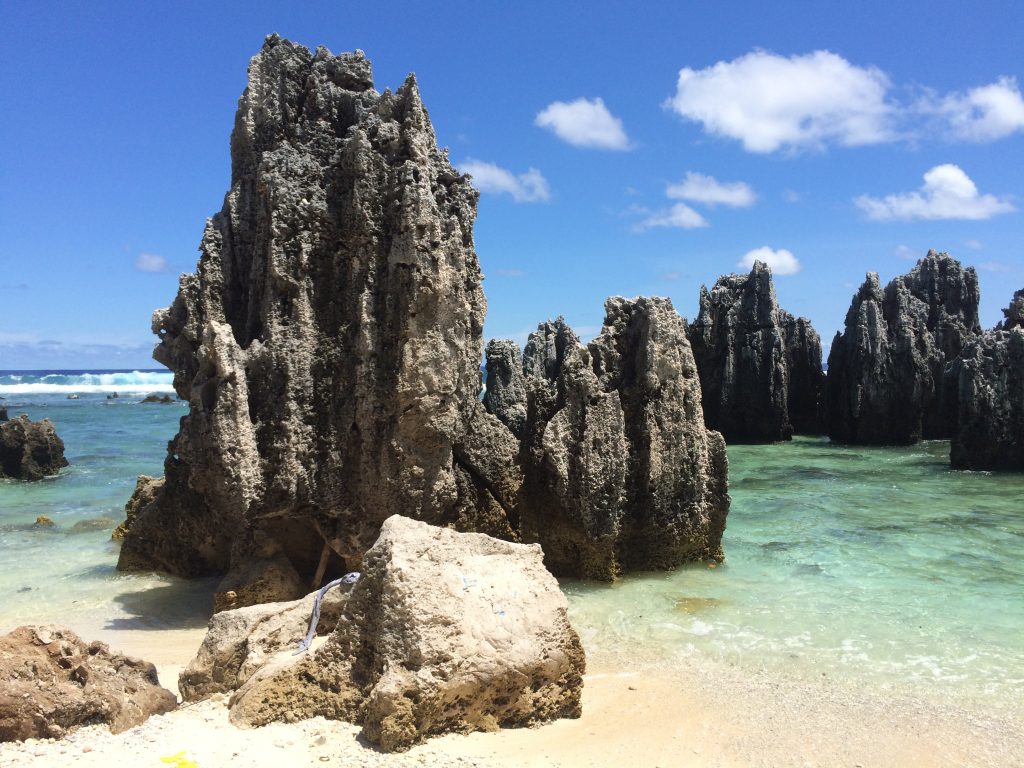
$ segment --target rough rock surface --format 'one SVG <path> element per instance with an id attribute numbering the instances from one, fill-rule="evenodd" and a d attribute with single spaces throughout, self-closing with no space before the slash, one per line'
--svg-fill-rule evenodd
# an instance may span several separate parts
<path id="1" fill-rule="evenodd" d="M 756 261 L 748 275 L 732 274 L 720 277 L 711 290 L 701 287 L 699 315 L 687 330 L 700 377 L 704 417 L 709 428 L 721 431 L 727 442 L 769 442 L 790 439 L 794 431 L 817 433 L 821 428 L 820 411 L 825 379 L 822 369 L 820 339 L 806 318 L 797 318 L 779 307 L 769 266 Z"/>
<path id="2" fill-rule="evenodd" d="M 144 721 L 151 715 L 167 712 L 175 708 L 178 699 L 169 691 L 160 687 L 155 667 L 150 663 L 111 652 L 105 644 L 99 642 L 85 643 L 69 629 L 53 625 L 19 627 L 0 639 L 0 742 L 36 738 L 61 738 L 77 726 L 107 723 L 113 733 L 119 733 Z"/>
<path id="3" fill-rule="evenodd" d="M 53 424 L 48 418 L 34 423 L 25 414 L 0 423 L 0 478 L 9 478 L 34 481 L 57 473 L 69 464 L 64 456 L 64 444 L 57 434 Z"/>
<path id="4" fill-rule="evenodd" d="M 518 490 L 515 438 L 479 403 L 484 299 L 472 231 L 478 194 L 439 149 L 413 75 L 395 93 L 374 91 L 370 64 L 361 52 L 333 55 L 270 36 L 249 65 L 249 83 L 240 101 L 232 139 L 232 183 L 222 208 L 206 225 L 197 272 L 183 276 L 173 305 L 154 314 L 154 330 L 161 338 L 153 357 L 173 370 L 175 390 L 190 406 L 165 460 L 165 485 L 137 516 L 124 538 L 119 569 L 159 569 L 182 575 L 227 574 L 222 591 L 236 591 L 238 603 L 297 598 L 304 594 L 328 546 L 326 580 L 355 569 L 386 517 L 396 511 L 431 522 L 508 537 L 515 535 L 507 516 Z M 262 564 L 274 565 L 275 578 L 245 589 Z"/>
<path id="5" fill-rule="evenodd" d="M 996 330 L 1009 330 L 1024 327 L 1024 289 L 1015 292 L 1009 306 L 1003 310 L 1004 320 L 997 324 Z"/>
<path id="6" fill-rule="evenodd" d="M 949 438 L 955 429 L 955 410 L 945 407 L 949 397 L 943 393 L 944 369 L 980 331 L 978 315 L 979 291 L 977 275 L 973 268 L 965 269 L 948 254 L 931 251 L 908 274 L 895 278 L 882 290 L 877 274 L 871 272 L 855 296 L 847 314 L 844 333 L 836 335 L 829 355 L 826 400 L 829 435 L 838 442 L 861 444 L 910 444 L 922 439 Z"/>
<path id="7" fill-rule="evenodd" d="M 145 475 L 138 475 L 136 487 L 125 507 L 125 520 L 115 528 L 112 534 L 112 540 L 122 541 L 126 532 L 133 524 L 140 511 L 153 502 L 164 485 L 164 479 Z"/>
<path id="8" fill-rule="evenodd" d="M 508 427 L 517 438 L 522 439 L 526 421 L 526 386 L 523 375 L 523 367 L 520 352 L 515 342 L 510 340 L 490 340 L 485 348 L 486 366 L 486 389 L 483 400 L 486 410 Z"/>
<path id="9" fill-rule="evenodd" d="M 314 653 L 269 665 L 248 680 L 231 701 L 231 718 L 238 724 L 260 725 L 276 720 L 293 721 L 319 715 L 361 723 L 366 737 L 386 751 L 403 750 L 431 735 L 529 725 L 558 717 L 578 717 L 585 661 L 580 641 L 567 619 L 567 602 L 554 578 L 544 569 L 540 547 L 505 542 L 480 534 L 463 534 L 394 515 L 384 523 L 379 539 L 365 557 L 363 575 L 354 587 L 334 633 Z"/>
<path id="10" fill-rule="evenodd" d="M 5 422 L 9 420 L 8 410 L 5 406 L 0 406 L 0 422 Z"/>
<path id="11" fill-rule="evenodd" d="M 1024 290 L 1015 293 L 1010 305 L 1004 312 L 1006 319 L 993 330 L 966 345 L 961 354 L 951 365 L 947 379 L 955 394 L 954 406 L 958 417 L 957 428 L 952 437 L 950 458 L 953 468 L 980 470 L 1024 470 Z"/>
<path id="12" fill-rule="evenodd" d="M 219 692 L 232 692 L 240 687 L 275 654 L 281 651 L 293 653 L 307 633 L 316 592 L 299 600 L 282 603 L 267 603 L 214 613 L 210 621 L 207 633 L 197 655 L 179 677 L 179 690 L 184 701 L 197 701 Z M 321 603 L 317 634 L 326 634 L 334 629 L 348 596 L 347 584 L 327 591 Z"/>
<path id="13" fill-rule="evenodd" d="M 700 386 L 684 323 L 667 299 L 611 297 L 606 303 L 606 315 L 601 333 L 585 348 L 562 319 L 541 324 L 528 341 L 524 354 L 524 372 L 528 387 L 528 414 L 520 453 L 525 477 L 518 507 L 522 540 L 541 542 L 548 567 L 557 574 L 608 580 L 625 571 L 669 568 L 691 559 L 722 559 L 721 538 L 729 505 L 725 446 L 721 434 L 705 429 L 700 402 Z"/>

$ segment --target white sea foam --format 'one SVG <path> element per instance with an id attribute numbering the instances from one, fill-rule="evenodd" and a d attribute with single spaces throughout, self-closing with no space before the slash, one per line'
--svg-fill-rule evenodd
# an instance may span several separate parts
<path id="1" fill-rule="evenodd" d="M 25 373 L 0 375 L 0 395 L 76 394 L 107 393 L 129 394 L 134 393 L 173 393 L 173 374 L 169 372 L 126 371 L 122 372 L 87 373 L 67 373 L 55 372 L 40 376 Z"/>

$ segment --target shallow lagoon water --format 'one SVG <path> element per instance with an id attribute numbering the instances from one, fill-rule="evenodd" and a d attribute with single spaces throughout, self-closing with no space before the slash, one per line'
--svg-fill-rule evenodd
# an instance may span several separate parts
<path id="1" fill-rule="evenodd" d="M 764 670 L 799 679 L 826 677 L 911 695 L 980 703 L 989 708 L 1020 712 L 1018 690 L 1024 679 L 1024 475 L 954 472 L 948 468 L 948 442 L 932 442 L 906 448 L 861 448 L 834 446 L 824 439 L 799 438 L 787 444 L 729 447 L 732 506 L 724 541 L 726 562 L 713 569 L 702 563 L 667 573 L 632 575 L 611 586 L 564 581 L 574 621 L 591 656 L 614 662 L 674 665 L 707 656 L 743 669 Z M 11 413 L 50 418 L 65 441 L 71 466 L 56 477 L 33 485 L 0 480 L 0 631 L 28 622 L 54 621 L 115 629 L 155 629 L 204 625 L 211 582 L 187 582 L 162 576 L 118 574 L 114 569 L 118 549 L 109 536 L 140 473 L 160 474 L 166 447 L 186 406 L 140 404 L 143 394 L 170 388 L 170 374 L 149 375 L 95 383 L 76 400 L 67 400 L 68 389 L 40 392 L 0 374 L 0 394 Z M 35 526 L 39 515 L 51 517 L 54 527 Z M 120 397 L 109 401 L 103 387 L 117 387 Z"/>

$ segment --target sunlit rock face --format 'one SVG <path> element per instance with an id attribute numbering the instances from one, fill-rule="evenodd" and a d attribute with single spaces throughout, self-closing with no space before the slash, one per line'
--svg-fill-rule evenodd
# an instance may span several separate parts
<path id="1" fill-rule="evenodd" d="M 609 580 L 625 571 L 669 568 L 689 560 L 722 559 L 721 540 L 729 505 L 726 449 L 721 435 L 704 427 L 699 382 L 684 323 L 668 299 L 611 297 L 605 304 L 606 314 L 601 333 L 585 347 L 562 319 L 541 323 L 527 342 L 521 363 L 527 404 L 520 453 L 524 479 L 517 509 L 522 539 L 542 543 L 546 565 L 557 574 Z M 507 398 L 502 401 L 505 413 L 511 412 Z"/>
<path id="2" fill-rule="evenodd" d="M 847 315 L 844 332 L 836 335 L 829 355 L 826 397 L 829 436 L 840 442 L 862 444 L 910 444 L 923 439 L 949 438 L 956 427 L 956 413 L 944 405 L 944 369 L 981 330 L 978 316 L 979 290 L 977 274 L 973 268 L 965 268 L 948 254 L 931 251 L 908 274 L 895 278 L 882 290 L 877 273 L 870 273 L 854 297 Z"/>
<path id="3" fill-rule="evenodd" d="M 440 150 L 413 75 L 395 93 L 374 90 L 370 64 L 361 52 L 333 55 L 271 36 L 250 63 L 248 85 L 240 101 L 231 142 L 232 182 L 221 211 L 206 223 L 196 272 L 183 276 L 173 305 L 154 314 L 154 330 L 161 338 L 153 357 L 173 370 L 176 392 L 191 405 L 165 459 L 165 485 L 139 513 L 125 536 L 119 567 L 126 570 L 155 568 L 183 575 L 228 574 L 221 593 L 231 592 L 231 605 L 300 597 L 319 571 L 325 577 L 355 568 L 387 517 L 396 512 L 433 523 L 513 537 L 507 515 L 518 489 L 515 438 L 479 404 L 484 298 L 472 234 L 478 194 Z"/>

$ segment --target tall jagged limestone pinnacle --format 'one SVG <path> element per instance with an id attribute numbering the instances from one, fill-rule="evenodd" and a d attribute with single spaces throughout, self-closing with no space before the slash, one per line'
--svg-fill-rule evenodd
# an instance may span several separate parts
<path id="1" fill-rule="evenodd" d="M 978 278 L 974 268 L 965 269 L 948 254 L 931 251 L 908 274 L 892 279 L 883 292 L 877 274 L 871 272 L 855 296 L 847 314 L 844 332 L 835 336 L 828 360 L 826 404 L 829 435 L 839 442 L 861 444 L 911 444 L 922 439 L 949 438 L 955 429 L 956 410 L 945 406 L 949 396 L 943 393 L 945 365 L 958 357 L 965 344 L 980 335 Z"/>
<path id="2" fill-rule="evenodd" d="M 957 417 L 957 427 L 952 436 L 950 458 L 952 467 L 959 469 L 1024 471 L 1024 290 L 1018 290 L 1014 295 L 1008 308 L 1003 310 L 1005 318 L 996 327 L 968 343 L 947 370 L 946 387 L 950 390 L 949 405 Z"/>
<path id="3" fill-rule="evenodd" d="M 790 439 L 794 432 L 819 433 L 821 426 L 820 412 L 824 386 L 820 339 L 807 318 L 797 318 L 779 307 L 769 267 L 761 262 L 755 262 L 749 274 L 722 275 L 710 291 L 701 286 L 699 315 L 688 331 L 701 382 L 704 416 L 709 427 L 722 432 L 727 442 L 769 442 Z"/>
<path id="4" fill-rule="evenodd" d="M 585 347 L 562 318 L 541 324 L 527 342 L 522 361 L 526 414 L 520 449 L 524 480 L 517 509 L 523 540 L 542 543 L 546 565 L 557 574 L 609 580 L 625 571 L 669 568 L 689 560 L 722 558 L 721 541 L 729 505 L 725 444 L 720 434 L 705 428 L 700 403 L 700 386 L 684 323 L 667 298 L 607 299 L 603 331 Z M 487 348 L 489 352 L 507 357 L 508 343 Z M 499 418 L 508 419 L 510 398 L 503 398 Z"/>
<path id="5" fill-rule="evenodd" d="M 249 83 L 240 100 L 231 142 L 232 182 L 221 211 L 206 223 L 196 273 L 183 276 L 174 303 L 154 315 L 153 329 L 161 338 L 153 357 L 173 370 L 176 392 L 191 404 L 165 459 L 165 484 L 137 515 L 126 534 L 119 562 L 121 570 L 158 569 L 187 576 L 226 573 L 217 607 L 293 598 L 305 593 L 312 578 L 354 569 L 388 516 L 397 513 L 438 524 L 514 538 L 507 513 L 518 491 L 517 441 L 478 401 L 485 301 L 472 236 L 478 195 L 439 148 L 413 75 L 394 93 L 374 91 L 370 63 L 360 51 L 335 56 L 322 47 L 313 52 L 273 35 L 249 64 Z"/>

